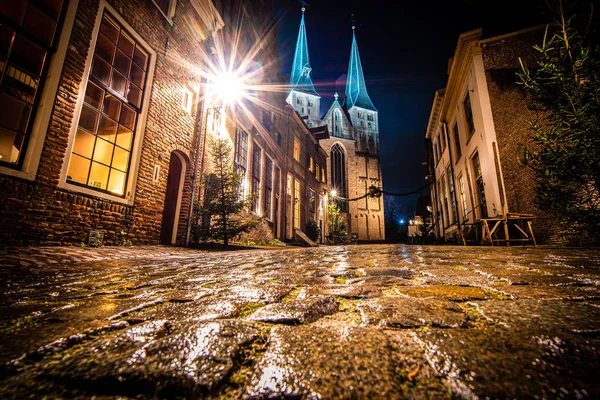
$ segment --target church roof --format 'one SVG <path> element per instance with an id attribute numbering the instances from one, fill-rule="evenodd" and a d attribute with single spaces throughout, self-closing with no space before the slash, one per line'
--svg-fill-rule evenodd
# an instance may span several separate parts
<path id="1" fill-rule="evenodd" d="M 365 80 L 354 29 L 353 31 L 353 40 L 347 77 L 346 90 L 346 97 L 345 102 L 348 109 L 355 106 L 374 111 L 377 111 L 370 98 L 367 92 Z"/>
<path id="2" fill-rule="evenodd" d="M 303 10 L 296 47 L 292 69 L 290 77 L 290 83 L 292 90 L 298 91 L 314 95 L 319 96 L 314 87 L 312 80 L 310 76 L 311 70 L 307 44 L 307 38 L 304 17 L 304 10 Z"/>

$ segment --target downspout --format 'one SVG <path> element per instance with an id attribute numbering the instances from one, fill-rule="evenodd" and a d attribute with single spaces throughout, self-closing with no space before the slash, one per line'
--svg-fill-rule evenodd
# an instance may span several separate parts
<path id="1" fill-rule="evenodd" d="M 454 169 L 454 164 L 451 146 L 450 143 L 451 143 L 450 138 L 448 132 L 448 127 L 445 121 L 442 124 L 444 132 L 448 146 L 449 157 L 451 170 L 452 181 L 452 185 L 454 189 L 453 194 L 454 198 L 450 200 L 454 202 L 455 216 L 460 237 L 464 245 L 466 245 L 461 226 L 458 208 L 459 208 L 456 199 L 457 190 Z"/>

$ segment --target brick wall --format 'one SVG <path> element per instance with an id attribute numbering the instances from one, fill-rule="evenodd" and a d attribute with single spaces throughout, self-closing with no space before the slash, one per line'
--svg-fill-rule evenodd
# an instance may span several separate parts
<path id="1" fill-rule="evenodd" d="M 509 212 L 534 214 L 536 218 L 533 223 L 534 233 L 539 243 L 559 243 L 567 240 L 561 228 L 549 214 L 541 210 L 535 203 L 535 192 L 536 184 L 534 172 L 530 166 L 519 162 L 518 154 L 521 146 L 531 152 L 536 152 L 536 145 L 533 140 L 533 133 L 530 128 L 534 115 L 529 109 L 530 105 L 521 86 L 517 85 L 515 73 L 519 70 L 519 56 L 527 64 L 531 65 L 535 52 L 532 47 L 541 41 L 543 30 L 538 30 L 489 44 L 483 48 L 483 54 L 486 76 L 497 140 L 498 149 L 503 176 Z"/>
<path id="2" fill-rule="evenodd" d="M 192 83 L 198 76 L 195 68 L 203 63 L 197 36 L 189 19 L 178 17 L 172 30 L 151 0 L 135 2 L 120 0 L 112 0 L 108 2 L 117 12 L 148 44 L 157 54 L 153 85 L 147 88 L 145 95 L 151 97 L 146 127 L 141 148 L 141 158 L 133 206 L 117 202 L 58 188 L 72 123 L 76 123 L 75 106 L 84 82 L 85 68 L 99 5 L 98 0 L 80 0 L 78 7 L 52 114 L 40 160 L 38 172 L 33 182 L 0 175 L 0 244 L 7 245 L 31 244 L 78 244 L 86 241 L 90 229 L 104 232 L 105 244 L 119 244 L 121 240 L 120 230 L 129 230 L 133 243 L 155 243 L 159 242 L 167 178 L 171 153 L 177 149 L 190 160 L 198 126 L 195 116 L 184 111 L 181 105 L 183 87 Z M 183 195 L 178 242 L 184 234 L 191 189 L 188 183 Z M 192 11 L 189 2 L 182 0 L 177 2 L 176 16 L 189 16 Z M 152 178 L 155 164 L 160 166 L 160 176 L 156 184 Z M 186 181 L 191 180 L 191 168 L 187 168 Z M 136 140 L 141 140 L 141 134 L 137 133 Z"/>

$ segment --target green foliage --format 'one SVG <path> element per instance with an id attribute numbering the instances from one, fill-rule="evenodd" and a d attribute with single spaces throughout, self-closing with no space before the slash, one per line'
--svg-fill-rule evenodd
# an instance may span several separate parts
<path id="1" fill-rule="evenodd" d="M 346 235 L 346 227 L 344 223 L 343 219 L 340 213 L 340 209 L 336 202 L 331 202 L 328 206 L 328 221 L 329 235 L 333 237 Z"/>
<path id="2" fill-rule="evenodd" d="M 207 217 L 210 221 L 205 228 L 212 239 L 222 240 L 224 245 L 228 246 L 231 238 L 254 227 L 260 222 L 260 218 L 253 218 L 250 214 L 244 213 L 255 196 L 251 195 L 245 198 L 241 195 L 242 191 L 242 176 L 235 172 L 233 161 L 233 149 L 228 139 L 212 138 L 209 141 L 209 151 L 211 158 L 212 173 L 205 177 L 204 187 L 205 191 L 205 200 L 203 204 L 196 203 L 197 211 Z"/>
<path id="3" fill-rule="evenodd" d="M 307 223 L 306 226 L 306 233 L 307 235 L 311 240 L 316 242 L 319 241 L 321 234 L 321 230 L 318 224 L 315 220 L 311 218 Z"/>
<path id="4" fill-rule="evenodd" d="M 541 208 L 549 211 L 561 222 L 568 223 L 589 239 L 597 241 L 600 233 L 600 45 L 592 42 L 592 35 L 588 36 L 587 27 L 592 24 L 583 23 L 581 28 L 576 28 L 575 20 L 566 16 L 566 11 L 561 0 L 557 0 L 555 12 L 559 15 L 556 24 L 549 27 L 542 43 L 534 48 L 538 54 L 536 64 L 530 69 L 521 62 L 522 68 L 518 74 L 519 82 L 531 97 L 536 118 L 532 123 L 535 141 L 538 146 L 538 153 L 532 155 L 532 163 L 537 179 L 537 203 Z"/>

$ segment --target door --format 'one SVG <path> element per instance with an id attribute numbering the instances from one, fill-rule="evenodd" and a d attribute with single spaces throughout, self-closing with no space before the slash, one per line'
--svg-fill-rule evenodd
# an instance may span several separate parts
<path id="1" fill-rule="evenodd" d="M 475 178 L 475 182 L 478 204 L 480 218 L 486 218 L 488 217 L 486 200 L 485 195 L 485 186 L 483 180 L 480 162 L 479 157 L 477 152 L 473 158 L 473 167 Z"/>
<path id="2" fill-rule="evenodd" d="M 165 202 L 162 221 L 160 243 L 167 245 L 175 244 L 176 240 L 177 228 L 179 217 L 183 184 L 185 173 L 185 167 L 182 158 L 175 153 L 172 153 L 170 159 Z"/>

